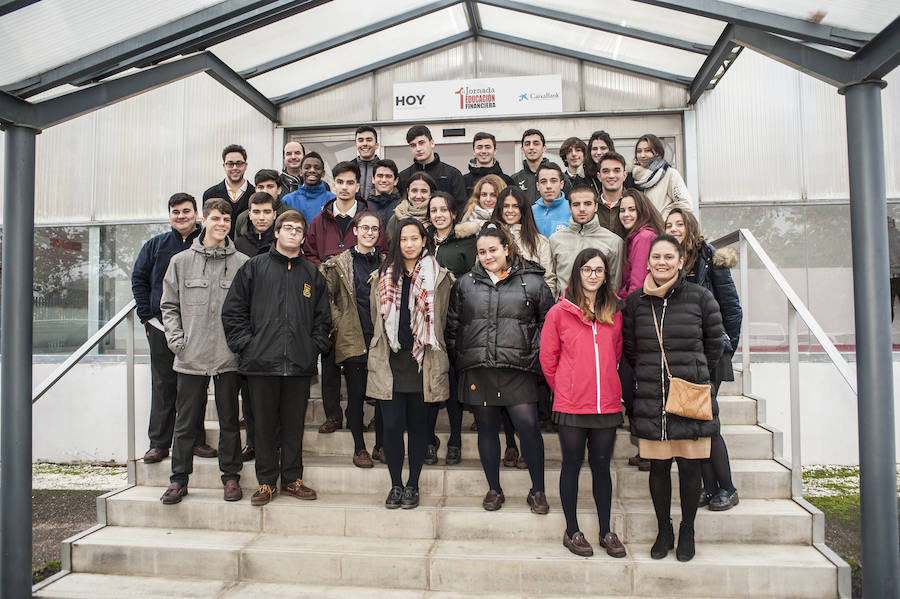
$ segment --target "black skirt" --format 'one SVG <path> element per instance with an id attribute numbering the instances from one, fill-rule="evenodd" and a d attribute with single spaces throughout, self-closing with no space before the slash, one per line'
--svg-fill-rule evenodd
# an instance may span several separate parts
<path id="1" fill-rule="evenodd" d="M 459 380 L 458 395 L 460 403 L 470 405 L 499 406 L 515 405 L 527 403 L 536 403 L 538 399 L 538 378 L 536 374 L 508 368 L 473 368 L 462 373 Z"/>
<path id="2" fill-rule="evenodd" d="M 417 362 L 410 351 L 401 349 L 399 352 L 389 351 L 389 364 L 392 372 L 393 382 L 392 391 L 395 393 L 423 393 L 423 375 Z"/>
<path id="3" fill-rule="evenodd" d="M 551 416 L 552 420 L 555 424 L 583 428 L 594 428 L 599 429 L 616 428 L 624 422 L 623 414 L 622 412 L 607 414 L 571 414 L 553 411 Z"/>

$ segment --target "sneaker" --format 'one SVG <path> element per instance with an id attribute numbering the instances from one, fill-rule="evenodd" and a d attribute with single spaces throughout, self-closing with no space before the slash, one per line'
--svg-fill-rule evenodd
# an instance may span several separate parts
<path id="1" fill-rule="evenodd" d="M 536 514 L 543 515 L 549 513 L 549 505 L 544 492 L 539 491 L 534 493 L 529 493 L 526 499 L 527 504 L 530 506 L 532 512 Z"/>
<path id="2" fill-rule="evenodd" d="M 342 422 L 336 419 L 332 418 L 328 418 L 320 427 L 317 431 L 321 434 L 329 434 L 334 432 L 342 428 Z"/>
<path id="3" fill-rule="evenodd" d="M 366 449 L 362 449 L 353 456 L 353 463 L 355 467 L 362 468 L 372 468 L 375 464 Z"/>
<path id="4" fill-rule="evenodd" d="M 371 455 L 372 459 L 380 462 L 386 464 L 386 459 L 383 448 L 374 448 Z"/>
<path id="5" fill-rule="evenodd" d="M 451 446 L 448 445 L 446 458 L 445 463 L 447 465 L 455 465 L 461 463 L 461 447 Z"/>
<path id="6" fill-rule="evenodd" d="M 166 448 L 152 447 L 145 453 L 142 460 L 146 463 L 157 463 L 168 457 L 170 451 Z"/>
<path id="7" fill-rule="evenodd" d="M 592 547 L 585 538 L 582 532 L 579 531 L 570 536 L 564 531 L 563 544 L 570 552 L 576 555 L 584 557 L 591 557 L 594 553 Z"/>
<path id="8" fill-rule="evenodd" d="M 437 451 L 440 446 L 440 439 L 435 437 L 435 444 L 428 444 L 424 460 L 424 464 L 429 465 L 434 465 L 438 463 Z"/>
<path id="9" fill-rule="evenodd" d="M 317 499 L 317 495 L 314 490 L 304 485 L 302 479 L 299 479 L 286 485 L 282 483 L 282 493 L 290 495 L 303 500 L 313 500 Z"/>
<path id="10" fill-rule="evenodd" d="M 268 504 L 277 494 L 277 490 L 274 485 L 262 484 L 252 496 L 251 499 L 251 505 L 259 507 Z"/>
<path id="11" fill-rule="evenodd" d="M 514 447 L 507 447 L 505 451 L 504 456 L 502 461 L 502 465 L 507 468 L 515 468 L 519 457 L 519 453 L 518 448 Z"/>
<path id="12" fill-rule="evenodd" d="M 410 486 L 405 486 L 402 495 L 400 502 L 400 507 L 404 509 L 411 509 L 416 508 L 419 504 L 419 490 Z"/>
<path id="13" fill-rule="evenodd" d="M 721 488 L 711 499 L 709 502 L 709 509 L 712 511 L 726 511 L 739 504 L 739 497 L 736 489 L 730 493 Z"/>
<path id="14" fill-rule="evenodd" d="M 390 491 L 388 496 L 385 502 L 385 507 L 388 509 L 395 509 L 400 507 L 403 494 L 403 487 L 399 486 L 393 486 Z"/>
<path id="15" fill-rule="evenodd" d="M 161 502 L 166 505 L 173 505 L 181 502 L 183 497 L 188 494 L 187 486 L 176 482 L 177 483 L 171 483 L 164 493 L 161 498 Z"/>
<path id="16" fill-rule="evenodd" d="M 604 536 L 600 536 L 599 541 L 600 546 L 606 549 L 608 555 L 615 558 L 622 558 L 626 556 L 626 549 L 614 532 L 609 532 Z"/>

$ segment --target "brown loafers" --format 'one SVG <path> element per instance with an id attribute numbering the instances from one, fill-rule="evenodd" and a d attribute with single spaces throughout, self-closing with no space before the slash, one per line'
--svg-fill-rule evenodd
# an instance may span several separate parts
<path id="1" fill-rule="evenodd" d="M 564 532 L 563 541 L 563 545 L 572 553 L 582 557 L 589 557 L 593 555 L 593 550 L 591 546 L 584 536 L 582 532 L 578 531 L 570 538 L 566 532 Z"/>
<path id="2" fill-rule="evenodd" d="M 517 448 L 513 447 L 507 447 L 504 454 L 502 461 L 502 465 L 507 468 L 515 468 L 517 461 L 519 457 L 519 452 Z"/>
<path id="3" fill-rule="evenodd" d="M 241 487 L 236 480 L 229 480 L 224 483 L 224 500 L 227 501 L 232 502 L 241 500 L 243 496 Z"/>
<path id="4" fill-rule="evenodd" d="M 600 536 L 599 543 L 601 547 L 605 548 L 608 555 L 615 558 L 622 558 L 626 556 L 626 549 L 614 532 L 609 532 L 604 536 Z"/>
<path id="5" fill-rule="evenodd" d="M 251 505 L 258 507 L 265 505 L 271 501 L 277 494 L 277 490 L 274 485 L 262 484 L 255 493 L 251 496 Z"/>
<path id="6" fill-rule="evenodd" d="M 488 511 L 495 511 L 500 509 L 505 501 L 505 497 L 502 491 L 489 490 L 483 500 L 483 508 Z"/>
<path id="7" fill-rule="evenodd" d="M 205 458 L 214 458 L 218 456 L 217 450 L 208 445 L 209 444 L 204 443 L 193 447 L 193 455 L 198 457 Z"/>
<path id="8" fill-rule="evenodd" d="M 536 514 L 543 515 L 549 513 L 549 505 L 544 492 L 539 491 L 535 493 L 529 493 L 526 499 L 527 503 L 530 507 L 532 512 Z"/>
<path id="9" fill-rule="evenodd" d="M 372 468 L 374 465 L 374 463 L 368 452 L 364 448 L 354 455 L 352 461 L 354 465 L 359 468 Z"/>
<path id="10" fill-rule="evenodd" d="M 306 500 L 315 500 L 317 496 L 316 492 L 312 489 L 304 485 L 302 479 L 297 479 L 297 480 L 286 485 L 282 485 L 282 493 L 293 496 L 299 499 Z"/>
<path id="11" fill-rule="evenodd" d="M 386 459 L 383 448 L 373 449 L 371 456 L 372 459 L 386 464 Z"/>
<path id="12" fill-rule="evenodd" d="M 331 434 L 337 430 L 342 428 L 342 422 L 332 418 L 328 418 L 320 427 L 317 431 L 321 434 Z"/>
<path id="13" fill-rule="evenodd" d="M 169 456 L 169 450 L 165 448 L 151 447 L 145 454 L 143 457 L 143 461 L 146 463 L 157 463 Z"/>
<path id="14" fill-rule="evenodd" d="M 164 493 L 161 498 L 161 502 L 166 505 L 173 505 L 181 502 L 184 496 L 188 494 L 187 485 L 183 485 L 179 483 L 171 483 Z"/>

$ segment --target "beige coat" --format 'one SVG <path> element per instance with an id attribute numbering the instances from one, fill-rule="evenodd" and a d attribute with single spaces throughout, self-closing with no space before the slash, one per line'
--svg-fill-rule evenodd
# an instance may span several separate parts
<path id="1" fill-rule="evenodd" d="M 679 208 L 692 212 L 693 210 L 691 195 L 681 175 L 675 168 L 670 166 L 660 180 L 651 187 L 641 190 L 649 201 L 655 206 L 665 220 L 672 209 Z M 632 171 L 633 178 L 638 179 L 648 171 L 639 165 L 634 165 Z"/>
<path id="2" fill-rule="evenodd" d="M 521 224 L 515 224 L 509 227 L 519 250 L 525 258 L 541 265 L 545 270 L 544 279 L 553 294 L 554 298 L 558 295 L 556 291 L 556 273 L 550 243 L 547 237 L 541 234 L 537 234 L 537 254 L 531 255 L 523 245 L 521 239 Z"/>
<path id="3" fill-rule="evenodd" d="M 443 342 L 451 288 L 454 282 L 454 277 L 447 269 L 442 267 L 439 272 L 434 295 L 435 301 L 435 336 L 441 344 L 440 348 L 427 346 L 422 365 L 424 401 L 430 403 L 446 401 L 449 397 L 449 359 Z M 380 311 L 380 304 L 378 279 L 381 272 L 374 272 L 370 279 L 371 290 L 370 303 L 375 331 L 369 348 L 367 385 L 366 392 L 369 397 L 381 400 L 391 400 L 393 395 L 393 378 L 389 363 L 389 355 L 390 349 L 385 331 L 384 320 Z"/>
<path id="4" fill-rule="evenodd" d="M 357 308 L 354 285 L 353 260 L 350 250 L 346 250 L 337 256 L 323 263 L 320 268 L 326 280 L 332 317 L 332 330 L 335 353 L 335 361 L 339 364 L 349 358 L 364 355 L 366 351 L 365 341 L 360 322 Z"/>

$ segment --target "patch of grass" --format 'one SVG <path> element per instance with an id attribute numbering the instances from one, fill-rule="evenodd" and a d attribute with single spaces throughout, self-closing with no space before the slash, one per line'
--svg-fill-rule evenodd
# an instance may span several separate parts
<path id="1" fill-rule="evenodd" d="M 33 570 L 32 575 L 32 584 L 36 584 L 57 573 L 61 570 L 61 565 L 59 561 L 52 560 L 45 563 L 41 568 Z"/>
<path id="2" fill-rule="evenodd" d="M 857 467 L 836 466 L 814 466 L 804 470 L 803 475 L 804 482 L 811 481 L 817 479 L 840 478 L 853 478 L 858 479 L 859 475 L 859 471 Z"/>

